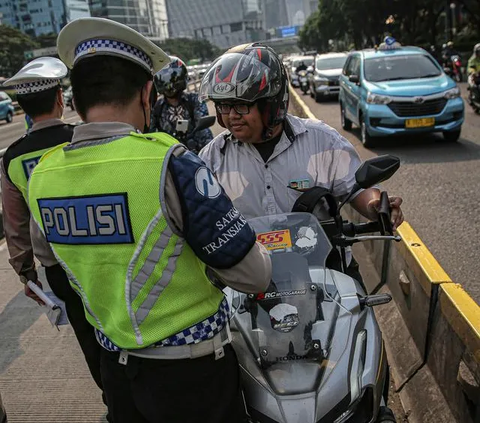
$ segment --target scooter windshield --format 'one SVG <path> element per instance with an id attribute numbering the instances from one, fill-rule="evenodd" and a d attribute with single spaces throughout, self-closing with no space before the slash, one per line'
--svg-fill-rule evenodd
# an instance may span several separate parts
<path id="1" fill-rule="evenodd" d="M 292 213 L 251 219 L 249 222 L 256 232 L 257 238 L 270 252 L 273 271 L 271 284 L 265 293 L 254 295 L 238 294 L 234 301 L 234 308 L 238 307 L 235 319 L 235 325 L 257 356 L 257 360 L 265 370 L 265 376 L 274 390 L 282 394 L 305 392 L 311 391 L 333 368 L 345 350 L 350 324 L 350 314 L 341 304 L 341 297 L 331 273 L 325 266 L 326 260 L 332 249 L 328 238 L 316 219 L 309 213 Z M 301 378 L 302 386 L 298 385 L 298 377 L 293 379 L 288 375 L 293 373 L 306 376 Z"/>

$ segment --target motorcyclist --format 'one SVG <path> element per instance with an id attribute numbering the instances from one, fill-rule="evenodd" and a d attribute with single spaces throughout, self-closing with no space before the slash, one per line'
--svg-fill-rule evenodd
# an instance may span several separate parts
<path id="1" fill-rule="evenodd" d="M 190 136 L 201 117 L 208 115 L 208 109 L 205 103 L 199 100 L 197 93 L 189 92 L 185 92 L 187 87 L 188 73 L 186 66 L 182 60 L 177 57 L 171 56 L 171 62 L 165 67 L 155 74 L 154 79 L 155 86 L 159 94 L 164 95 L 156 103 L 153 110 L 150 132 L 165 132 L 171 135 L 176 135 L 177 130 L 176 126 L 178 120 L 188 120 L 189 122 L 186 140 L 193 138 L 199 150 L 214 138 L 210 129 L 206 129 L 196 132 L 192 137 Z"/>
<path id="2" fill-rule="evenodd" d="M 467 68 L 468 76 L 468 83 L 471 88 L 475 84 L 475 80 L 480 76 L 480 42 L 474 46 L 473 53 L 468 62 Z"/>
<path id="3" fill-rule="evenodd" d="M 287 76 L 284 66 L 270 47 L 255 43 L 245 46 L 234 47 L 216 60 L 203 78 L 200 93 L 201 98 L 214 101 L 217 113 L 217 121 L 228 130 L 219 135 L 198 154 L 214 173 L 225 190 L 233 200 L 234 206 L 248 218 L 289 212 L 302 192 L 315 186 L 320 186 L 330 190 L 337 201 L 342 201 L 350 192 L 355 182 L 355 173 L 362 162 L 353 146 L 336 131 L 322 122 L 304 119 L 288 114 L 289 93 Z M 350 204 L 363 215 L 372 220 L 376 220 L 380 194 L 377 188 L 362 190 L 350 200 Z M 400 197 L 390 197 L 393 227 L 398 227 L 403 221 Z M 330 218 L 326 210 L 320 210 L 317 215 L 324 220 Z M 221 92 L 226 80 L 231 88 Z M 356 263 L 352 259 L 351 266 L 355 267 Z"/>
<path id="4" fill-rule="evenodd" d="M 304 61 L 301 61 L 299 65 L 297 66 L 295 71 L 297 74 L 301 71 L 303 70 L 307 70 L 307 67 Z"/>
<path id="5" fill-rule="evenodd" d="M 443 45 L 442 48 L 442 60 L 445 67 L 450 67 L 451 59 L 451 57 L 455 55 L 459 55 L 458 51 L 454 48 L 454 43 L 451 41 L 447 42 L 449 43 Z"/>

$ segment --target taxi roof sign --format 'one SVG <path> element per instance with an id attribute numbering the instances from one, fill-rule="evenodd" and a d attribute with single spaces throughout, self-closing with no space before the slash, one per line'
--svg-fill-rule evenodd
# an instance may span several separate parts
<path id="1" fill-rule="evenodd" d="M 388 37 L 385 37 L 384 42 L 380 44 L 379 49 L 380 50 L 384 51 L 387 50 L 393 50 L 397 49 L 401 47 L 401 43 L 397 42 L 395 38 L 390 36 L 386 36 Z"/>

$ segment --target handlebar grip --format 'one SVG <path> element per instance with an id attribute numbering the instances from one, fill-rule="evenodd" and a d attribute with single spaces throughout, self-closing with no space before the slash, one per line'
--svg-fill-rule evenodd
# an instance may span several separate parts
<path id="1" fill-rule="evenodd" d="M 390 203 L 387 192 L 383 190 L 380 197 L 380 205 L 378 213 L 378 218 L 380 225 L 380 233 L 383 235 L 387 234 L 388 235 L 393 235 L 393 228 L 391 222 L 391 210 Z"/>
<path id="2" fill-rule="evenodd" d="M 380 228 L 379 222 L 370 222 L 366 223 L 360 224 L 355 224 L 354 227 L 354 234 L 351 236 L 357 235 L 370 233 L 377 232 L 381 229 Z"/>

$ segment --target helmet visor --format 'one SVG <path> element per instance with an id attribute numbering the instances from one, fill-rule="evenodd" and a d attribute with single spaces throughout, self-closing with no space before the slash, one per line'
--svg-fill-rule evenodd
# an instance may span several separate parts
<path id="1" fill-rule="evenodd" d="M 248 102 L 254 102 L 262 98 L 266 98 L 273 97 L 278 94 L 281 88 L 280 67 L 278 63 L 272 59 L 271 55 L 265 55 L 265 63 L 255 50 L 251 52 L 247 54 L 237 53 L 228 53 L 223 55 L 214 62 L 204 75 L 200 89 L 199 95 L 202 101 L 210 99 L 214 101 L 231 100 L 236 100 Z"/>

